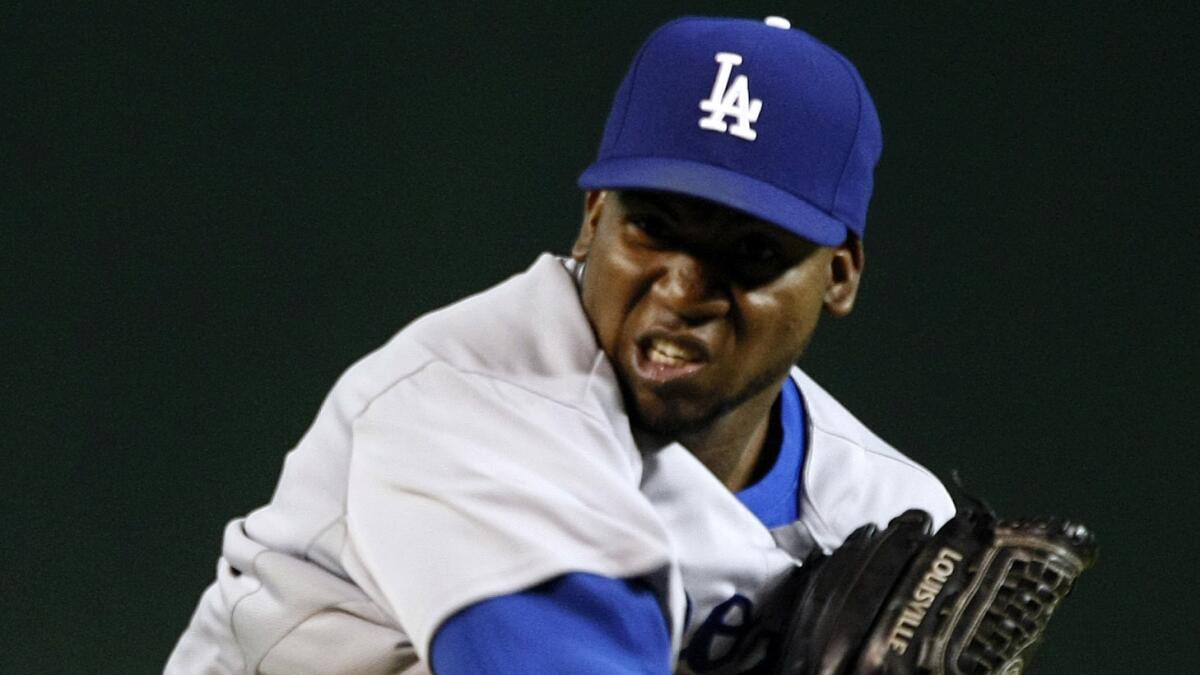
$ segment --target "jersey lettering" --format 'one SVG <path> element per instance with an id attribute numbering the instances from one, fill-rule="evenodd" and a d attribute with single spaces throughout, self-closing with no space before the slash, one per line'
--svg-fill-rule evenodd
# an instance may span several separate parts
<path id="1" fill-rule="evenodd" d="M 753 604 L 748 598 L 738 593 L 716 606 L 695 633 L 681 656 L 692 671 L 699 673 L 711 670 L 724 665 L 739 654 L 739 648 L 752 624 L 751 620 Z"/>
<path id="2" fill-rule="evenodd" d="M 758 120 L 763 104 L 761 99 L 751 99 L 749 92 L 749 82 L 747 76 L 739 74 L 730 82 L 731 70 L 744 61 L 740 55 L 728 52 L 718 52 L 714 58 L 720 66 L 709 97 L 699 103 L 700 110 L 710 114 L 699 120 L 700 128 L 730 134 L 751 142 L 756 139 L 757 133 L 750 125 Z M 725 118 L 730 116 L 735 117 L 735 122 L 731 125 L 726 123 Z"/>

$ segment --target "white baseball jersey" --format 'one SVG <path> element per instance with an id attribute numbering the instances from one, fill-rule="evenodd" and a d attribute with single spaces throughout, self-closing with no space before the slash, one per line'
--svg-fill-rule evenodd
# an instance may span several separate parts
<path id="1" fill-rule="evenodd" d="M 683 446 L 641 447 L 630 427 L 615 374 L 588 326 L 573 277 L 562 260 L 543 254 L 528 271 L 482 293 L 421 318 L 347 371 L 327 398 L 310 430 L 287 458 L 272 502 L 227 527 L 215 582 L 206 590 L 165 671 L 169 673 L 424 673 L 434 631 L 460 608 L 499 595 L 514 593 L 569 572 L 648 579 L 657 589 L 677 653 L 696 639 L 707 639 L 702 648 L 716 663 L 734 641 L 718 638 L 751 625 L 757 609 L 795 566 L 807 547 L 836 548 L 853 529 L 868 521 L 882 525 L 906 508 L 925 508 L 939 524 L 953 515 L 953 505 L 937 478 L 877 438 L 800 370 L 792 372 L 806 405 L 807 435 L 799 522 L 772 533 Z"/>

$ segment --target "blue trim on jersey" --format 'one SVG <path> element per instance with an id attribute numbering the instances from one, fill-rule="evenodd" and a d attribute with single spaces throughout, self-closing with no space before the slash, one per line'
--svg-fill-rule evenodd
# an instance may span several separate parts
<path id="1" fill-rule="evenodd" d="M 736 493 L 737 498 L 762 521 L 766 527 L 771 528 L 791 523 L 799 518 L 800 480 L 806 445 L 806 420 L 802 397 L 794 381 L 789 377 L 782 388 L 779 409 L 780 423 L 782 427 L 780 448 L 774 465 L 766 475 L 756 483 Z"/>
<path id="2" fill-rule="evenodd" d="M 436 632 L 431 649 L 432 668 L 437 675 L 486 674 L 570 673 L 582 675 L 669 675 L 672 649 L 667 624 L 655 593 L 646 583 L 573 572 L 523 592 L 488 599 L 468 607 L 448 619 Z"/>

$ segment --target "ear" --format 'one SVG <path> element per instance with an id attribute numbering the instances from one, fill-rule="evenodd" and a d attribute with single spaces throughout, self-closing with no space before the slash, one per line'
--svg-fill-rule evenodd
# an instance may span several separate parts
<path id="1" fill-rule="evenodd" d="M 833 254 L 829 260 L 830 270 L 830 282 L 823 299 L 825 310 L 833 316 L 840 317 L 848 315 L 853 308 L 865 262 L 864 252 L 862 241 L 851 232 L 844 243 L 833 249 Z"/>
<path id="2" fill-rule="evenodd" d="M 579 233 L 571 251 L 572 257 L 579 262 L 585 260 L 594 240 L 600 218 L 609 192 L 601 190 L 592 190 L 585 194 L 583 217 Z"/>

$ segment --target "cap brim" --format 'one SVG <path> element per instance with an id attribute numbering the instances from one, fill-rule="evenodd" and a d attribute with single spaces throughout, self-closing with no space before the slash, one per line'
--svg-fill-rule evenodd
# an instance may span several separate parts
<path id="1" fill-rule="evenodd" d="M 582 189 L 639 189 L 669 191 L 709 200 L 768 221 L 819 245 L 836 246 L 845 242 L 848 230 L 846 225 L 808 202 L 774 186 L 717 166 L 684 160 L 650 157 L 605 159 L 589 166 L 579 177 L 578 184 Z"/>

